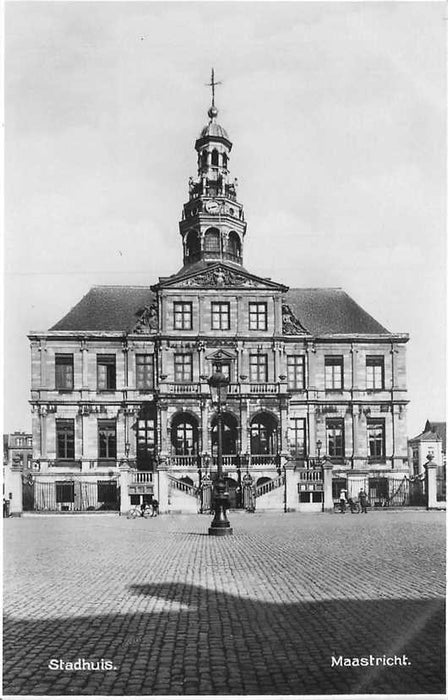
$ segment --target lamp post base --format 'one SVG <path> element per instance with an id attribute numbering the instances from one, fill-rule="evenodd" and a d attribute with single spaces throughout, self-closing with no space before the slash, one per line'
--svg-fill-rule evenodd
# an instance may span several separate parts
<path id="1" fill-rule="evenodd" d="M 225 492 L 225 484 L 222 477 L 218 477 L 216 484 L 216 488 L 214 502 L 214 517 L 210 527 L 209 528 L 209 535 L 218 536 L 233 535 L 233 530 L 227 517 L 226 512 L 228 505 L 228 496 Z"/>
<path id="2" fill-rule="evenodd" d="M 210 528 L 209 526 L 208 532 L 209 536 L 220 536 L 233 535 L 233 528 L 229 526 L 224 528 L 220 527 L 215 527 L 211 526 Z"/>

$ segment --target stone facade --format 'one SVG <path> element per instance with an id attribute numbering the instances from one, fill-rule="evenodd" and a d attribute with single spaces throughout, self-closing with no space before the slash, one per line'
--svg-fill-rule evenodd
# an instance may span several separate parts
<path id="1" fill-rule="evenodd" d="M 195 144 L 198 155 L 198 177 L 189 181 L 189 200 L 184 206 L 180 228 L 184 265 L 180 271 L 150 287 L 96 287 L 50 331 L 30 333 L 31 349 L 34 459 L 39 468 L 36 509 L 126 508 L 154 495 L 164 511 L 209 509 L 209 487 L 216 473 L 216 417 L 206 381 L 219 364 L 230 380 L 224 419 L 224 468 L 232 506 L 290 510 L 315 510 L 330 506 L 328 483 L 325 487 L 321 462 L 325 455 L 332 463 L 334 479 L 345 480 L 354 493 L 367 477 L 387 481 L 407 476 L 406 408 L 407 402 L 405 346 L 409 336 L 389 333 L 340 289 L 288 289 L 285 285 L 252 275 L 243 266 L 243 243 L 246 232 L 243 208 L 236 198 L 236 182 L 230 180 L 228 168 L 232 145 L 226 132 L 216 123 L 217 109 L 209 110 L 210 121 Z"/>

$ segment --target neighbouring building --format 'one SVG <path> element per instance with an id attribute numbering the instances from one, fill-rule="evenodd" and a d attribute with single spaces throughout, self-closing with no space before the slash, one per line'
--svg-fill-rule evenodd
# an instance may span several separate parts
<path id="1" fill-rule="evenodd" d="M 251 273 L 244 265 L 246 223 L 237 183 L 229 171 L 232 143 L 225 129 L 219 125 L 213 99 L 208 122 L 196 140 L 197 176 L 188 181 L 189 194 L 179 225 L 183 264 L 179 271 L 149 286 L 100 286 L 92 288 L 71 311 L 48 331 L 31 333 L 33 440 L 34 459 L 39 471 L 35 474 L 35 509 L 125 509 L 155 495 L 163 512 L 208 510 L 210 503 L 210 488 L 216 472 L 216 416 L 210 402 L 207 380 L 219 363 L 231 381 L 224 417 L 224 468 L 232 507 L 244 507 L 250 493 L 258 509 L 321 510 L 324 494 L 321 460 L 325 455 L 333 464 L 333 497 L 345 486 L 356 495 L 362 486 L 368 489 L 373 504 L 396 493 L 408 474 L 406 415 L 406 352 L 407 334 L 389 332 L 340 288 L 294 288 Z"/>
<path id="2" fill-rule="evenodd" d="M 425 467 L 430 457 L 437 468 L 437 501 L 446 501 L 446 422 L 435 422 L 427 420 L 423 432 L 408 441 L 408 450 L 410 470 L 411 477 L 425 478 Z"/>
<path id="3" fill-rule="evenodd" d="M 27 498 L 27 483 L 31 480 L 30 476 L 32 473 L 32 435 L 24 432 L 16 432 L 3 435 L 3 497 L 8 503 L 9 512 L 12 514 L 21 512 L 23 504 L 23 497 Z"/>

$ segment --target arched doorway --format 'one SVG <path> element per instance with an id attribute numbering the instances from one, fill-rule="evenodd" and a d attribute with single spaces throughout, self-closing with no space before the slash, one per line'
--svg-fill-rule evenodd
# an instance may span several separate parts
<path id="1" fill-rule="evenodd" d="M 171 441 L 173 449 L 175 455 L 184 456 L 196 455 L 198 452 L 198 421 L 194 416 L 188 413 L 180 413 L 175 416 L 172 421 L 171 432 Z"/>
<path id="2" fill-rule="evenodd" d="M 229 509 L 237 509 L 242 507 L 242 502 L 241 487 L 235 479 L 229 477 L 225 478 L 226 490 L 229 496 Z"/>
<path id="3" fill-rule="evenodd" d="M 275 455 L 277 452 L 277 433 L 278 423 L 275 417 L 267 413 L 260 413 L 253 417 L 250 426 L 250 442 L 252 455 Z"/>
<path id="4" fill-rule="evenodd" d="M 226 413 L 222 413 L 222 452 L 223 456 L 232 455 L 237 455 L 238 426 L 236 418 L 232 414 Z M 211 425 L 212 429 L 211 432 L 212 454 L 216 459 L 218 450 L 218 436 L 217 417 L 216 415 L 212 418 Z"/>

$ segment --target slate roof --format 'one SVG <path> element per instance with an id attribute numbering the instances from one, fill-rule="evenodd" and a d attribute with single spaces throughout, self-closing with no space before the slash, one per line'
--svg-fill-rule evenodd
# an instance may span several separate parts
<path id="1" fill-rule="evenodd" d="M 302 325 L 313 335 L 340 334 L 362 334 L 371 335 L 390 333 L 353 300 L 350 296 L 339 288 L 290 289 L 285 295 L 285 300 Z M 94 286 L 73 309 L 49 330 L 56 331 L 114 331 L 131 332 L 137 322 L 139 312 L 155 300 L 155 294 L 150 287 L 124 286 Z"/>
<path id="2" fill-rule="evenodd" d="M 430 422 L 431 427 L 434 432 L 442 439 L 442 451 L 446 454 L 446 422 Z"/>
<path id="3" fill-rule="evenodd" d="M 442 441 L 442 450 L 445 454 L 446 450 L 446 422 L 433 422 L 428 420 L 425 425 L 424 431 L 409 441 L 412 442 L 419 440 L 422 441 L 432 441 L 438 438 Z"/>
<path id="4" fill-rule="evenodd" d="M 58 322 L 49 330 L 56 331 L 117 331 L 130 332 L 138 321 L 138 312 L 155 300 L 155 293 L 148 287 L 126 286 L 95 286 Z"/>
<path id="5" fill-rule="evenodd" d="M 302 289 L 290 289 L 285 296 L 285 301 L 289 304 L 302 325 L 313 335 L 326 334 L 388 334 L 389 332 L 361 307 L 345 292 L 339 288 L 304 288 Z"/>

